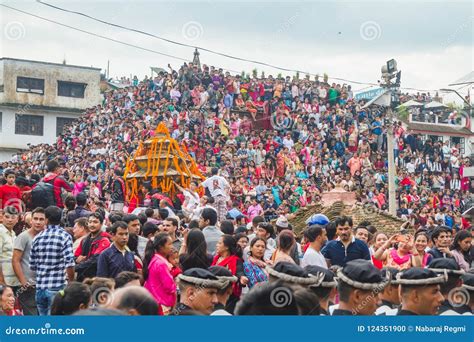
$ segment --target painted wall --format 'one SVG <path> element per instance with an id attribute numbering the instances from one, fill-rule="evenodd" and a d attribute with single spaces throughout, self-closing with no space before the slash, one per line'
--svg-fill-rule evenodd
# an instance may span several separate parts
<path id="1" fill-rule="evenodd" d="M 101 102 L 99 85 L 100 79 L 100 69 L 83 68 L 59 64 L 44 63 L 29 61 L 21 61 L 13 59 L 2 59 L 3 77 L 4 90 L 3 95 L 0 99 L 0 103 L 8 103 L 28 105 L 77 109 L 84 109 L 93 107 Z M 17 76 L 44 79 L 44 94 L 17 92 Z M 88 84 L 85 89 L 84 98 L 78 98 L 62 96 L 58 96 L 58 81 L 64 81 L 82 83 Z"/>

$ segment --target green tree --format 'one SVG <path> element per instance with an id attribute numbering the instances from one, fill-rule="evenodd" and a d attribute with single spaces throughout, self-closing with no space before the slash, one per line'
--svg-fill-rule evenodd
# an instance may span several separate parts
<path id="1" fill-rule="evenodd" d="M 258 74 L 258 72 L 257 68 L 254 68 L 252 71 L 252 76 L 253 78 L 257 78 Z"/>
<path id="2" fill-rule="evenodd" d="M 401 106 L 397 108 L 397 116 L 401 121 L 408 122 L 409 117 L 409 113 L 408 108 L 404 106 Z"/>

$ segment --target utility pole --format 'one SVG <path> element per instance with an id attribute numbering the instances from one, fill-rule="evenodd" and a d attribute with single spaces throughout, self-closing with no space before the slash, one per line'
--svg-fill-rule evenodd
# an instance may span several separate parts
<path id="1" fill-rule="evenodd" d="M 381 82 L 382 87 L 387 89 L 389 92 L 390 100 L 390 104 L 387 108 L 386 112 L 389 122 L 387 132 L 387 140 L 388 172 L 388 181 L 389 191 L 388 195 L 389 211 L 390 214 L 395 216 L 397 211 L 396 188 L 395 180 L 397 175 L 394 154 L 394 137 L 393 114 L 392 108 L 395 107 L 398 102 L 397 93 L 400 86 L 401 71 L 397 70 L 397 62 L 394 59 L 387 61 L 386 65 L 382 66 L 382 80 L 385 82 Z M 396 77 L 396 82 L 392 84 L 391 80 Z"/>
<path id="2" fill-rule="evenodd" d="M 394 157 L 394 145 L 393 122 L 393 113 L 391 107 L 388 107 L 387 112 L 389 120 L 389 126 L 387 132 L 387 138 L 388 160 L 388 182 L 389 189 L 388 193 L 389 213 L 392 215 L 396 215 L 397 206 L 396 203 L 396 186 L 395 182 L 396 174 L 396 167 Z"/>

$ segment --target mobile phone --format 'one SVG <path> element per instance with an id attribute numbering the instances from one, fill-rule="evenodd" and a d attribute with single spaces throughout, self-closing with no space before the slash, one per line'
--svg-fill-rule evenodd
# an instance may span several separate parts
<path id="1" fill-rule="evenodd" d="M 398 242 L 402 242 L 405 243 L 409 240 L 408 239 L 407 235 L 401 234 L 398 236 L 397 237 L 396 241 Z"/>

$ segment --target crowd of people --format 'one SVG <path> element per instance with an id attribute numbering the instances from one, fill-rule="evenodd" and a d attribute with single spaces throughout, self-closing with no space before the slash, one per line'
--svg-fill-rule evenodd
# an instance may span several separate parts
<path id="1" fill-rule="evenodd" d="M 0 279 L 1 311 L 6 314 L 193 314 L 391 314 L 471 313 L 473 303 L 451 298 L 453 289 L 473 290 L 470 222 L 462 216 L 474 187 L 462 171 L 471 163 L 458 146 L 429 140 L 406 130 L 401 122 L 389 123 L 381 107 L 364 108 L 364 101 L 356 101 L 350 85 L 328 84 L 327 80 L 233 75 L 220 69 L 188 63 L 178 69 L 139 81 L 136 77 L 127 86 L 106 92 L 102 104 L 88 110 L 64 130 L 55 143 L 33 146 L 1 165 L 3 184 L 0 188 Z M 130 199 L 122 176 L 127 161 L 141 141 L 153 135 L 158 122 L 165 122 L 173 137 L 183 143 L 207 180 L 192 184 L 172 199 L 144 184 L 137 199 Z M 387 129 L 394 129 L 398 215 L 406 221 L 398 234 L 387 235 L 382 228 L 365 222 L 354 227 L 350 217 L 340 217 L 331 222 L 321 214 L 313 216 L 306 227 L 292 227 L 289 221 L 299 208 L 321 202 L 321 194 L 337 187 L 356 193 L 358 201 L 387 211 Z M 289 296 L 282 306 L 276 293 L 283 288 Z"/>

